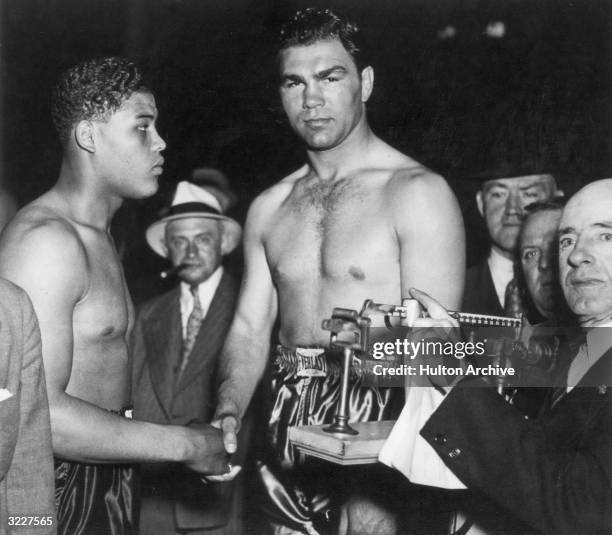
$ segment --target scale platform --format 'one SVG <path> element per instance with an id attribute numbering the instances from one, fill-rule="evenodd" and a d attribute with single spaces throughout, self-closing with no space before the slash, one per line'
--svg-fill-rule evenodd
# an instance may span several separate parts
<path id="1" fill-rule="evenodd" d="M 329 433 L 322 430 L 327 425 L 295 426 L 288 429 L 289 441 L 303 454 L 315 457 L 341 465 L 356 465 L 373 464 L 378 462 L 378 454 L 396 422 L 392 420 L 373 422 L 358 422 L 349 424 L 360 434 L 352 435 Z"/>

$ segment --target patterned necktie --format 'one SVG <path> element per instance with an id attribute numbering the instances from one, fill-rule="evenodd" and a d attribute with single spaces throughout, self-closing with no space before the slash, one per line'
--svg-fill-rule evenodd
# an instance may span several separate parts
<path id="1" fill-rule="evenodd" d="M 186 367 L 192 350 L 199 332 L 201 325 L 204 316 L 199 296 L 197 284 L 190 287 L 191 293 L 193 297 L 193 308 L 187 322 L 181 357 L 181 363 L 177 375 L 177 381 L 180 378 Z"/>
<path id="2" fill-rule="evenodd" d="M 519 285 L 517 279 L 514 278 L 507 284 L 505 292 L 504 314 L 509 317 L 519 318 L 524 312 L 524 308 L 520 294 Z"/>

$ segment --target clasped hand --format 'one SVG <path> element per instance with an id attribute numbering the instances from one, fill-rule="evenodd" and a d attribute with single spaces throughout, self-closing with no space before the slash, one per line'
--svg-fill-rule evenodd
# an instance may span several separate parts
<path id="1" fill-rule="evenodd" d="M 190 429 L 193 433 L 193 441 L 195 448 L 195 453 L 189 461 L 184 464 L 191 469 L 204 475 L 207 481 L 230 481 L 237 475 L 241 467 L 231 465 L 229 456 L 224 445 L 223 434 L 219 427 L 214 425 L 205 425 L 200 424 L 190 426 Z"/>
<path id="2" fill-rule="evenodd" d="M 224 416 L 212 422 L 211 426 L 218 434 L 221 439 L 221 445 L 225 460 L 224 470 L 220 473 L 216 472 L 212 472 L 203 477 L 203 481 L 212 483 L 232 481 L 240 472 L 242 467 L 238 465 L 234 466 L 229 462 L 230 456 L 236 452 L 237 448 L 237 439 L 238 421 L 236 417 L 232 416 Z"/>

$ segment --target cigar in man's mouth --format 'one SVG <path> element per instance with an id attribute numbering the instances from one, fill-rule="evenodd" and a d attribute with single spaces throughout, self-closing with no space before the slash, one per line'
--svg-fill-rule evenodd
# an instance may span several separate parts
<path id="1" fill-rule="evenodd" d="M 182 263 L 182 264 L 177 265 L 167 269 L 159 273 L 160 278 L 165 279 L 175 275 L 176 274 L 181 270 L 186 267 L 188 267 L 189 264 Z"/>

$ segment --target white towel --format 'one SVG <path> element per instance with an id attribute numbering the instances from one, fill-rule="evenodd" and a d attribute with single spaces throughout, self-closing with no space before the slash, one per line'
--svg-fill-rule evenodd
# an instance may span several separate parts
<path id="1" fill-rule="evenodd" d="M 413 483 L 448 489 L 465 489 L 465 486 L 444 463 L 437 453 L 419 433 L 422 428 L 433 413 L 444 399 L 443 395 L 434 388 L 428 387 L 412 387 L 406 389 L 406 399 L 404 407 L 379 455 L 379 460 L 386 465 L 396 469 Z"/>

